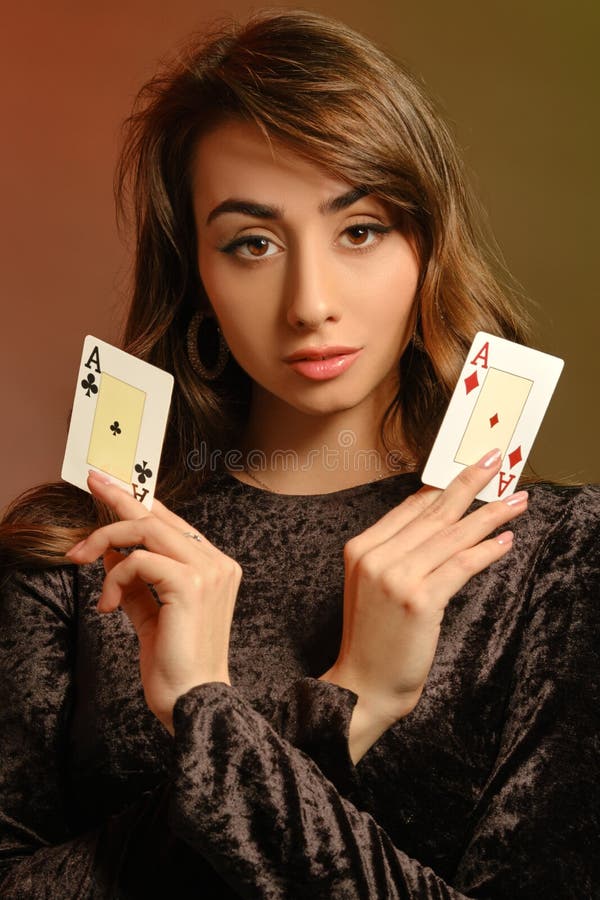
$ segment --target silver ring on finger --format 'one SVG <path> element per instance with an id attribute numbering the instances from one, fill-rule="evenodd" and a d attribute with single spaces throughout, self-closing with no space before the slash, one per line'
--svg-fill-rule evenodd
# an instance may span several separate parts
<path id="1" fill-rule="evenodd" d="M 198 532 L 190 531 L 184 531 L 186 532 L 182 532 L 183 536 L 190 538 L 198 542 L 202 542 L 202 538 L 201 536 Z"/>

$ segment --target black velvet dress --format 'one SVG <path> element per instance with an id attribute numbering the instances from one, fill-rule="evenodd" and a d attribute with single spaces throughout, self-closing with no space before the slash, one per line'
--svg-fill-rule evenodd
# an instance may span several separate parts
<path id="1" fill-rule="evenodd" d="M 272 494 L 222 474 L 214 476 L 179 513 L 244 568 L 231 635 L 230 668 L 233 687 L 214 682 L 194 688 L 176 701 L 173 739 L 146 708 L 139 676 L 136 634 L 123 612 L 101 617 L 95 609 L 102 578 L 101 564 L 13 574 L 3 587 L 0 603 L 0 896 L 7 898 L 383 898 L 600 898 L 599 752 L 600 598 L 598 594 L 598 488 L 531 487 L 529 511 L 514 523 L 515 543 L 511 553 L 468 583 L 448 605 L 434 664 L 417 709 L 387 731 L 354 768 L 345 740 L 356 695 L 315 679 L 336 659 L 342 622 L 343 545 L 420 486 L 416 476 L 404 475 L 334 493 L 304 497 Z"/>

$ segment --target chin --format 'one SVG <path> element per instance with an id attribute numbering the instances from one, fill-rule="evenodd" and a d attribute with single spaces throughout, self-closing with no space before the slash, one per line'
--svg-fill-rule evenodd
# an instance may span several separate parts
<path id="1" fill-rule="evenodd" d="M 299 398 L 281 397 L 280 399 L 298 411 L 302 413 L 321 417 L 349 411 L 360 405 L 366 399 L 367 395 L 353 396 L 340 396 L 339 393 L 337 397 L 325 396 L 319 398 L 315 397 L 308 400 L 305 398 Z"/>

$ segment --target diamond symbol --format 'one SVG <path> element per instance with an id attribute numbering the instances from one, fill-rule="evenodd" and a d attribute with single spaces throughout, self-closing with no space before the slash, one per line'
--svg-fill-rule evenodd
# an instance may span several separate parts
<path id="1" fill-rule="evenodd" d="M 464 379 L 464 383 L 466 388 L 466 393 L 468 394 L 479 385 L 477 371 L 474 371 L 471 375 Z"/>
<path id="2" fill-rule="evenodd" d="M 492 428 L 499 423 L 499 418 L 497 413 L 495 413 L 490 419 L 490 427 L 493 427 Z"/>
<path id="3" fill-rule="evenodd" d="M 518 463 L 522 460 L 521 446 L 519 445 L 516 449 L 511 452 L 508 457 L 510 466 L 511 469 Z"/>

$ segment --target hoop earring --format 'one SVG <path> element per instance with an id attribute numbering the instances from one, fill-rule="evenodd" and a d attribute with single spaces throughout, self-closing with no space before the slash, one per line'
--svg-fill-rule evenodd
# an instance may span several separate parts
<path id="1" fill-rule="evenodd" d="M 230 352 L 219 326 L 216 326 L 218 341 L 218 351 L 215 365 L 210 369 L 201 361 L 198 350 L 198 342 L 199 332 L 204 320 L 212 317 L 202 310 L 196 312 L 190 321 L 187 332 L 187 352 L 190 363 L 195 372 L 206 381 L 216 380 L 223 372 L 227 363 Z"/>

